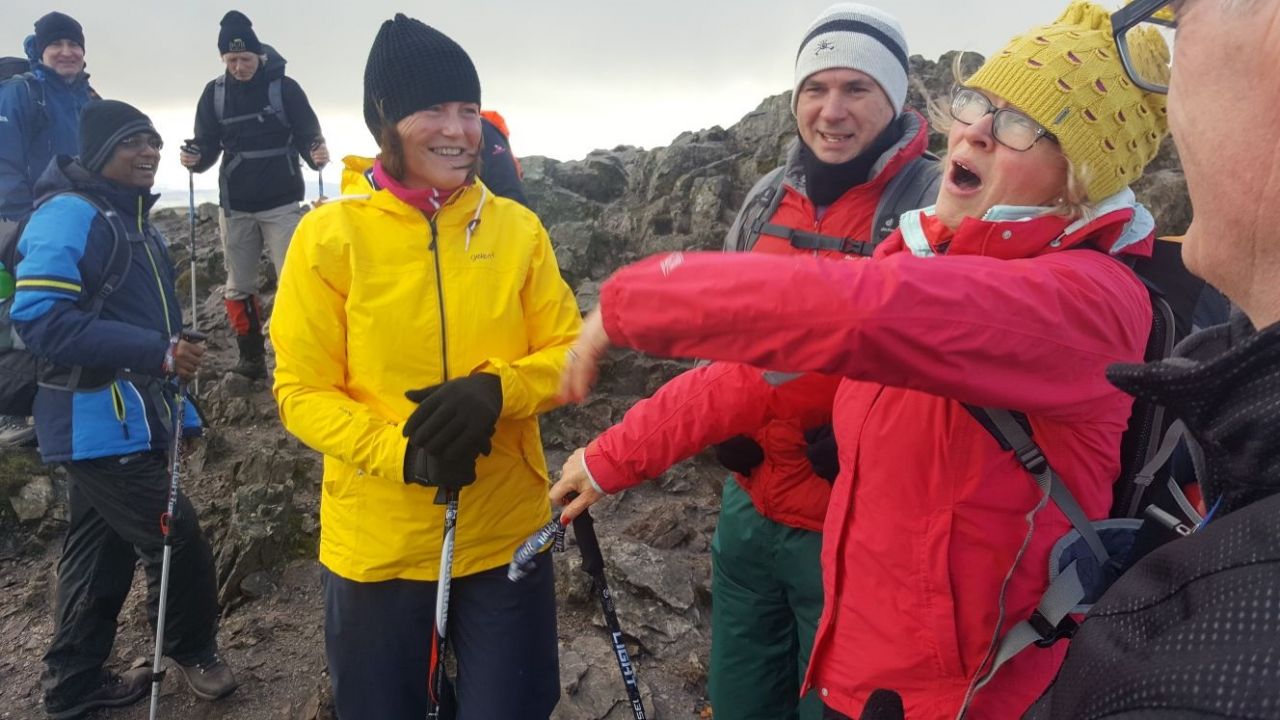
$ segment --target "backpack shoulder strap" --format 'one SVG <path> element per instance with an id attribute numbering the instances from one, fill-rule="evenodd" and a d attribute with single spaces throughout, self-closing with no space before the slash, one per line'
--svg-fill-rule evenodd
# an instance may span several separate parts
<path id="1" fill-rule="evenodd" d="M 279 77 L 272 80 L 268 86 L 268 97 L 269 103 L 272 108 L 277 119 L 284 128 L 289 129 L 291 126 L 285 107 L 283 99 L 283 77 Z"/>
<path id="2" fill-rule="evenodd" d="M 213 100 L 215 119 L 221 124 L 225 116 L 226 96 L 226 84 L 225 74 L 214 79 Z"/>
<path id="3" fill-rule="evenodd" d="M 85 308 L 91 315 L 98 316 L 107 298 L 119 288 L 128 272 L 131 262 L 131 252 L 128 230 L 123 219 L 116 210 L 106 205 L 93 196 L 78 192 L 70 192 L 91 205 L 107 222 L 112 234 L 112 244 L 102 282 L 96 290 L 86 298 L 87 302 Z"/>
<path id="4" fill-rule="evenodd" d="M 1086 541 L 1100 564 L 1106 562 L 1110 556 L 1096 530 L 1077 501 L 1048 462 L 1041 449 L 1032 437 L 1029 424 L 1023 414 L 1001 409 L 983 408 L 965 404 L 965 408 L 994 438 L 1004 450 L 1013 452 L 1019 463 L 1036 481 Z"/>
<path id="5" fill-rule="evenodd" d="M 785 165 L 774 169 L 761 178 L 750 190 L 739 214 L 726 238 L 724 250 L 728 252 L 741 252 L 750 251 L 754 246 L 765 225 L 779 207 L 783 194 L 782 185 Z"/>
<path id="6" fill-rule="evenodd" d="M 879 245 L 896 229 L 901 215 L 908 211 L 929 206 L 935 202 L 941 183 L 941 160 L 931 153 L 926 152 L 914 159 L 891 179 L 880 198 L 873 223 L 872 244 Z"/>

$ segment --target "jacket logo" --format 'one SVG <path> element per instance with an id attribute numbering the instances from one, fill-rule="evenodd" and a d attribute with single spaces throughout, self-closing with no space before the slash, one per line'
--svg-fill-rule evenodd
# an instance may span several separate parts
<path id="1" fill-rule="evenodd" d="M 9 122 L 9 119 L 6 117 L 8 116 L 0 115 L 0 122 Z"/>
<path id="2" fill-rule="evenodd" d="M 660 263 L 660 271 L 663 276 L 668 276 L 677 268 L 683 264 L 683 254 L 679 252 L 675 252 L 663 259 Z"/>
<path id="3" fill-rule="evenodd" d="M 493 252 L 488 252 L 484 253 L 479 253 L 473 254 L 469 257 L 473 262 L 477 261 L 490 260 L 494 259 L 495 255 Z"/>
<path id="4" fill-rule="evenodd" d="M 493 144 L 493 154 L 498 155 L 506 152 L 507 148 L 500 144 Z"/>
<path id="5" fill-rule="evenodd" d="M 813 55 L 818 55 L 835 50 L 836 46 L 831 40 L 821 40 L 815 50 Z"/>

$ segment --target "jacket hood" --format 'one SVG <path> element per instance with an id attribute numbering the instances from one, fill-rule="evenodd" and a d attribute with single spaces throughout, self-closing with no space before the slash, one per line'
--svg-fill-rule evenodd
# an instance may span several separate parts
<path id="1" fill-rule="evenodd" d="M 981 255 L 1007 259 L 1024 258 L 1086 246 L 1117 256 L 1148 257 L 1153 250 L 1155 223 L 1149 211 L 1138 203 L 1132 190 L 1126 188 L 1090 208 L 1084 217 L 1074 220 L 1053 214 L 1051 207 L 995 206 L 981 218 L 965 218 L 952 234 L 936 219 L 935 206 L 907 212 L 901 216 L 900 229 L 883 244 L 880 251 L 886 254 L 905 251 L 921 256 L 945 253 L 955 255 Z"/>
<path id="2" fill-rule="evenodd" d="M 148 214 L 160 196 L 142 188 L 131 188 L 120 185 L 88 171 L 74 158 L 60 154 L 49 165 L 35 184 L 34 191 L 37 207 L 58 193 L 73 192 L 89 194 L 105 199 L 109 204 L 127 217 L 131 217 L 137 213 L 141 197 L 143 214 Z"/>
<path id="3" fill-rule="evenodd" d="M 262 45 L 263 53 L 267 59 L 265 64 L 259 74 L 268 80 L 273 80 L 284 76 L 287 60 L 277 52 L 273 46 L 263 43 Z"/>
<path id="4" fill-rule="evenodd" d="M 400 215 L 421 216 L 422 212 L 402 201 L 389 191 L 375 188 L 372 178 L 374 159 L 348 155 L 343 160 L 344 165 L 341 183 L 342 195 L 327 202 L 363 199 L 381 210 Z M 469 184 L 457 189 L 434 216 L 437 223 L 442 229 L 465 225 L 466 243 L 469 248 L 471 238 L 493 196 L 492 192 L 477 178 Z"/>

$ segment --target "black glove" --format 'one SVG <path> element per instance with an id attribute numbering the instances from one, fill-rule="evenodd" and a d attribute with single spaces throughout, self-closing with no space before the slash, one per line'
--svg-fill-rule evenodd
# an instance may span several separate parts
<path id="1" fill-rule="evenodd" d="M 760 445 L 750 437 L 743 435 L 738 435 L 714 446 L 715 455 L 719 463 L 727 469 L 744 476 L 749 476 L 751 472 L 764 461 L 764 452 Z"/>
<path id="2" fill-rule="evenodd" d="M 832 425 L 824 425 L 809 429 L 804 434 L 807 444 L 806 453 L 815 474 L 829 482 L 834 482 L 839 472 L 838 448 Z"/>
<path id="3" fill-rule="evenodd" d="M 477 455 L 468 459 L 446 460 L 438 456 L 430 455 L 423 449 L 410 442 L 406 449 L 403 474 L 405 484 L 414 483 L 428 487 L 436 487 L 442 490 L 458 490 L 473 483 L 476 478 L 475 468 Z"/>
<path id="4" fill-rule="evenodd" d="M 420 404 L 412 413 L 403 430 L 411 447 L 422 448 L 429 456 L 436 456 L 449 463 L 474 459 L 491 451 L 491 439 L 502 407 L 501 379 L 491 374 L 481 373 L 429 387 L 406 392 L 405 397 Z"/>

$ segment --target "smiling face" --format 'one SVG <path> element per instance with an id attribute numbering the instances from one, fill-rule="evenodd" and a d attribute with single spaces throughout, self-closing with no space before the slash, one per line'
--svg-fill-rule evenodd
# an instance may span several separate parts
<path id="1" fill-rule="evenodd" d="M 257 54 L 250 52 L 229 52 L 221 56 L 229 74 L 238 81 L 246 82 L 252 79 L 260 64 L 260 58 Z"/>
<path id="2" fill-rule="evenodd" d="M 401 180 L 407 187 L 416 188 L 430 187 L 447 192 L 454 190 L 469 181 L 476 164 L 482 135 L 480 109 L 477 103 L 449 102 L 433 106 L 405 117 L 396 124 L 404 156 L 404 176 Z"/>
<path id="3" fill-rule="evenodd" d="M 58 76 L 67 81 L 75 79 L 85 68 L 85 53 L 83 47 L 74 41 L 67 39 L 62 39 L 49 44 L 42 52 L 41 61 L 45 66 L 52 69 Z"/>
<path id="4" fill-rule="evenodd" d="M 145 189 L 153 186 L 163 144 L 159 136 L 149 132 L 140 132 L 125 138 L 117 144 L 110 159 L 103 167 L 100 173 L 103 177 L 124 186 Z"/>
<path id="5" fill-rule="evenodd" d="M 840 164 L 858 157 L 885 130 L 895 117 L 894 109 L 883 89 L 871 77 L 860 71 L 844 68 L 834 68 L 814 73 L 801 84 L 796 104 L 796 115 L 798 130 L 802 140 L 820 161 L 831 164 Z"/>
<path id="6" fill-rule="evenodd" d="M 1068 164 L 1058 145 L 1050 139 L 1042 139 L 1025 151 L 1016 151 L 996 141 L 992 133 L 994 114 L 988 114 L 971 124 L 953 121 L 948 137 L 948 152 L 944 162 L 943 179 L 936 205 L 937 217 L 948 227 L 955 229 L 965 217 L 981 218 L 995 205 L 1050 206 L 1066 195 Z M 1004 100 L 988 93 L 983 93 L 996 109 L 1009 106 Z"/>

